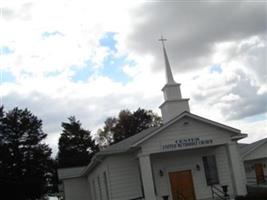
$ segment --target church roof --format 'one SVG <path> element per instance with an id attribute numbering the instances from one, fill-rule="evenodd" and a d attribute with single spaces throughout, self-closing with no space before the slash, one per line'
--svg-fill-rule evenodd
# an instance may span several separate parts
<path id="1" fill-rule="evenodd" d="M 106 148 L 106 149 L 102 150 L 96 154 L 93 158 L 91 162 L 87 167 L 84 172 L 84 174 L 88 172 L 92 168 L 97 165 L 97 162 L 101 162 L 101 157 L 109 156 L 114 154 L 125 153 L 138 148 L 140 144 L 147 140 L 171 125 L 182 118 L 186 116 L 220 128 L 227 130 L 235 134 L 235 136 L 232 138 L 237 137 L 234 139 L 240 139 L 246 137 L 246 135 L 240 133 L 242 132 L 238 129 L 233 128 L 205 118 L 193 114 L 186 111 L 184 112 L 168 122 L 159 127 L 154 127 L 144 130 L 137 134 L 123 140 Z"/>
<path id="2" fill-rule="evenodd" d="M 145 137 L 159 128 L 160 127 L 153 127 L 146 129 L 137 134 L 123 140 L 117 143 L 110 146 L 103 150 L 98 153 L 100 155 L 105 155 L 111 153 L 111 154 L 115 153 L 119 153 L 127 151 L 131 145 L 139 141 Z"/>

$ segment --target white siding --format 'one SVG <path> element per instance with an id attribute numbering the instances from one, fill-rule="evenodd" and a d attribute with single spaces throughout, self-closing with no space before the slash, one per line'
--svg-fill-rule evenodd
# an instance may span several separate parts
<path id="1" fill-rule="evenodd" d="M 125 200 L 142 196 L 141 188 L 141 184 L 139 170 L 139 162 L 135 155 L 131 154 L 124 154 L 122 155 L 115 155 L 109 158 L 109 166 L 110 178 L 112 194 L 112 200 Z"/>
<path id="2" fill-rule="evenodd" d="M 147 153 L 153 153 L 162 152 L 163 150 L 162 146 L 166 144 L 170 144 L 174 143 L 177 139 L 181 139 L 198 137 L 202 139 L 212 139 L 213 141 L 212 145 L 224 144 L 230 141 L 230 137 L 232 133 L 208 124 L 201 122 L 195 120 L 187 117 L 185 117 L 156 135 L 151 138 L 147 141 L 141 144 L 142 148 L 142 153 L 146 154 Z M 182 149 L 197 148 L 197 146 L 192 146 L 190 147 L 185 147 Z M 188 122 L 185 126 L 184 122 Z M 179 150 L 178 148 L 173 150 Z M 204 147 L 205 145 L 200 146 Z"/>
<path id="3" fill-rule="evenodd" d="M 191 170 L 192 173 L 195 192 L 197 199 L 211 198 L 211 190 L 209 186 L 207 186 L 202 158 L 204 156 L 211 155 L 215 155 L 217 164 L 220 183 L 220 185 L 229 185 L 229 195 L 233 193 L 231 178 L 229 167 L 229 163 L 227 157 L 227 152 L 225 146 L 220 146 L 218 147 L 197 149 L 188 151 L 181 151 L 152 155 L 153 174 L 154 174 L 155 185 L 158 199 L 162 199 L 162 195 L 167 195 L 171 196 L 170 182 L 168 173 L 170 172 L 187 170 Z M 159 171 L 160 170 L 164 171 L 164 175 L 160 178 Z M 197 164 L 200 165 L 200 171 L 197 171 L 196 166 Z"/>
<path id="4" fill-rule="evenodd" d="M 65 199 L 68 200 L 89 200 L 89 185 L 86 178 L 82 177 L 80 178 L 64 179 L 63 181 L 64 187 L 64 191 Z"/>
<path id="5" fill-rule="evenodd" d="M 224 146 L 220 146 L 215 149 L 216 160 L 218 169 L 220 184 L 221 185 L 228 185 L 229 187 L 229 194 L 232 195 L 234 191 L 233 190 L 232 176 L 231 175 L 230 163 L 228 155 L 227 147 L 223 145 Z M 212 153 L 211 151 L 210 153 Z"/>
<path id="6" fill-rule="evenodd" d="M 88 175 L 88 181 L 90 184 L 90 186 L 92 193 L 90 200 L 109 200 L 107 195 L 107 191 L 110 195 L 111 191 L 109 181 L 109 170 L 108 161 L 105 159 Z M 107 178 L 107 184 L 108 188 L 106 188 L 105 180 L 104 176 L 104 172 L 106 172 Z"/>
<path id="7" fill-rule="evenodd" d="M 125 200 L 142 196 L 141 189 L 141 184 L 140 180 L 138 160 L 135 155 L 131 154 L 122 154 L 120 155 L 113 155 L 108 157 L 91 172 L 88 177 L 88 180 L 91 184 L 91 190 L 93 194 L 94 187 L 96 191 L 96 197 L 92 196 L 91 199 L 94 200 L 108 200 L 104 174 L 106 171 L 108 190 L 109 194 L 109 198 L 113 200 Z M 100 189 L 98 182 L 98 176 L 100 181 Z M 91 183 L 95 182 L 95 186 L 94 185 Z M 100 190 L 102 192 L 100 195 Z"/>

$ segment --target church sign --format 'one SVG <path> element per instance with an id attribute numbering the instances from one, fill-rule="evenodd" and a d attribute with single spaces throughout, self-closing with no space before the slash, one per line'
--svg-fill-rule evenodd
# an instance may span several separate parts
<path id="1" fill-rule="evenodd" d="M 191 147 L 196 146 L 209 145 L 213 143 L 213 140 L 211 139 L 200 139 L 199 137 L 195 137 L 193 138 L 177 139 L 174 143 L 166 144 L 163 145 L 163 150 L 173 150 L 183 148 Z"/>

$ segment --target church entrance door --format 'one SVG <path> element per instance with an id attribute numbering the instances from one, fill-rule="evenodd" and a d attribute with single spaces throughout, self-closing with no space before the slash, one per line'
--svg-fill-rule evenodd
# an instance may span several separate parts
<path id="1" fill-rule="evenodd" d="M 184 171 L 170 172 L 169 175 L 173 200 L 195 200 L 195 194 L 194 190 L 193 181 L 191 170 L 186 170 Z"/>

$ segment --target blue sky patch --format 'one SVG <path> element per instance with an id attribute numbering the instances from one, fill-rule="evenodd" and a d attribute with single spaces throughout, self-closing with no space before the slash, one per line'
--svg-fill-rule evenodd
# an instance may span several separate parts
<path id="1" fill-rule="evenodd" d="M 1 74 L 1 80 L 0 81 L 1 83 L 6 82 L 14 82 L 16 78 L 14 77 L 12 73 L 8 71 L 3 70 L 0 72 Z"/>
<path id="2" fill-rule="evenodd" d="M 76 66 L 72 66 L 71 69 L 76 73 L 72 76 L 72 80 L 75 82 L 82 81 L 87 81 L 89 77 L 93 74 L 95 69 L 93 67 L 93 63 L 91 61 L 87 60 L 86 62 L 85 60 L 85 65 L 81 68 L 80 68 Z"/>
<path id="3" fill-rule="evenodd" d="M 52 71 L 54 72 L 49 72 L 44 75 L 48 77 L 53 77 L 57 76 L 61 74 L 61 72 L 57 71 Z"/>
<path id="4" fill-rule="evenodd" d="M 42 38 L 45 38 L 43 39 L 51 37 L 56 35 L 63 36 L 63 34 L 61 32 L 57 31 L 53 31 L 49 32 L 47 31 L 42 33 Z"/>
<path id="5" fill-rule="evenodd" d="M 107 47 L 111 50 L 115 52 L 117 51 L 116 47 L 115 47 L 117 42 L 114 38 L 114 37 L 116 33 L 112 32 L 108 32 L 106 33 L 105 33 L 103 37 L 99 40 L 100 45 L 103 46 Z"/>
<path id="6" fill-rule="evenodd" d="M 131 66 L 135 65 L 135 62 L 131 60 L 127 60 L 126 56 L 122 57 L 116 58 L 111 55 L 104 60 L 103 68 L 102 66 L 101 70 L 101 74 L 102 74 L 110 78 L 115 81 L 117 81 L 125 84 L 126 83 L 130 81 L 131 81 L 131 79 L 128 75 L 123 72 L 123 68 L 125 65 L 129 65 Z"/>
<path id="7" fill-rule="evenodd" d="M 94 65 L 90 60 L 86 61 L 84 66 L 83 67 L 73 66 L 71 68 L 74 72 L 74 74 L 71 79 L 75 82 L 82 81 L 87 81 L 90 77 L 91 76 L 96 73 L 97 74 L 108 77 L 113 80 L 117 82 L 120 82 L 124 84 L 129 82 L 132 79 L 128 75 L 123 72 L 123 67 L 126 65 L 134 66 L 135 62 L 126 58 L 126 56 L 117 58 L 110 54 L 110 55 L 105 58 L 103 64 L 103 65 L 98 68 L 94 68 Z"/>
<path id="8" fill-rule="evenodd" d="M 222 73 L 222 69 L 220 65 L 213 65 L 210 69 L 210 73 Z"/>
<path id="9" fill-rule="evenodd" d="M 2 55 L 7 55 L 13 53 L 13 49 L 12 51 L 8 46 L 4 46 L 0 47 L 1 56 Z"/>
<path id="10" fill-rule="evenodd" d="M 267 117 L 265 113 L 261 114 L 260 114 L 245 118 L 245 121 L 249 122 L 253 122 L 262 121 L 267 119 Z"/>

